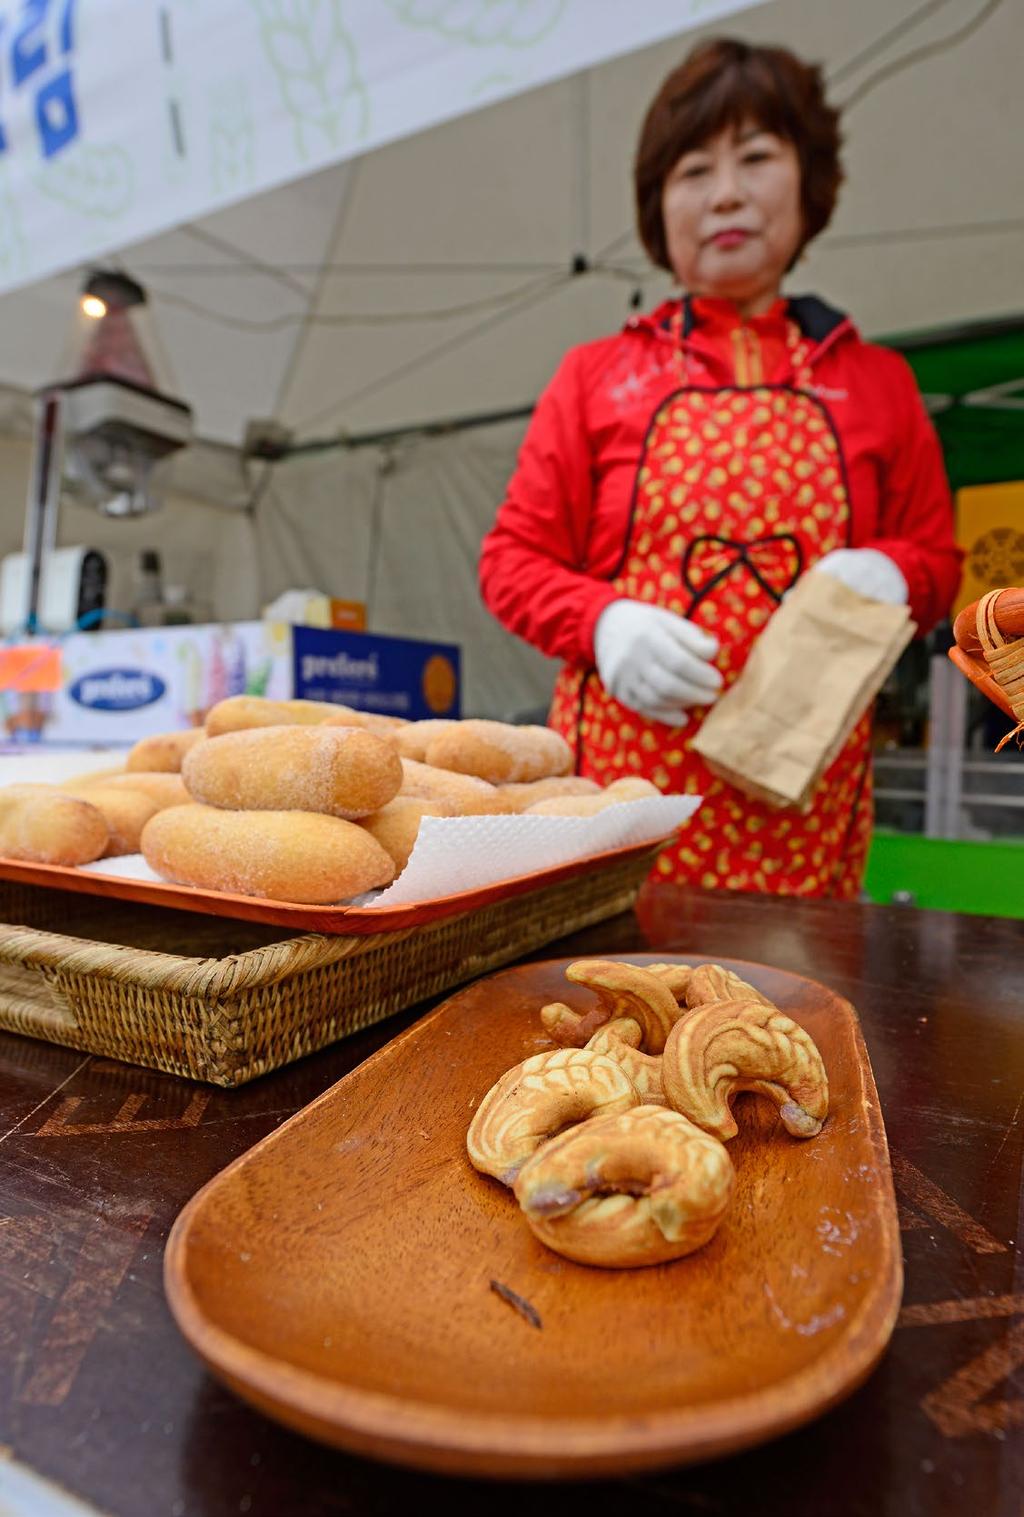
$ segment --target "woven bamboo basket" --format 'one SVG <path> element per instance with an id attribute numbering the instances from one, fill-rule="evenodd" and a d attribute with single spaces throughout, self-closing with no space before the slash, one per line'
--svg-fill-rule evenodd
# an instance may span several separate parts
<path id="1" fill-rule="evenodd" d="M 657 848 L 486 906 L 404 930 L 357 936 L 285 935 L 281 929 L 0 881 L 0 1028 L 93 1053 L 227 1087 L 239 1085 L 583 927 L 631 908 Z M 194 957 L 168 951 L 171 946 L 191 948 Z M 66 936 L 69 926 L 83 936 Z"/>

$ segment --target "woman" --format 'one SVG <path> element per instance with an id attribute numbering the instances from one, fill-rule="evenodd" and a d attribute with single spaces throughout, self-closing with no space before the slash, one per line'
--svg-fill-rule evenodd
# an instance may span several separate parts
<path id="1" fill-rule="evenodd" d="M 666 80 L 647 113 L 634 166 L 639 232 L 654 262 L 672 272 L 686 295 L 627 323 L 623 333 L 571 350 L 536 407 L 505 501 L 481 551 L 481 589 L 489 609 L 511 630 L 565 663 L 556 687 L 550 722 L 576 749 L 578 771 L 605 784 L 623 773 L 643 773 L 665 791 L 701 793 L 705 801 L 695 821 L 658 859 L 659 874 L 707 887 L 850 898 L 860 890 L 871 828 L 870 713 L 823 777 L 808 815 L 770 809 L 714 777 L 690 747 L 710 704 L 740 674 L 755 638 L 796 578 L 813 565 L 868 596 L 908 606 L 922 634 L 949 611 L 960 579 L 950 499 L 937 440 L 903 358 L 863 342 L 849 319 L 814 297 L 781 297 L 782 278 L 831 217 L 841 176 L 837 113 L 825 103 L 820 73 L 784 50 L 722 40 L 702 44 Z"/>

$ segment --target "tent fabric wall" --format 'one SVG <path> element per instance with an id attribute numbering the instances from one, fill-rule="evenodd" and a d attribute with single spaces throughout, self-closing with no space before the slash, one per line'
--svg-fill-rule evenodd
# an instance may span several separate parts
<path id="1" fill-rule="evenodd" d="M 483 607 L 477 588 L 477 562 L 481 539 L 491 522 L 515 462 L 524 423 L 506 423 L 440 437 L 411 438 L 395 445 L 326 451 L 279 464 L 254 516 L 264 602 L 286 588 L 309 587 L 367 604 L 370 629 L 381 633 L 455 642 L 463 649 L 464 711 L 503 718 L 546 707 L 557 665 L 504 631 Z"/>
<path id="2" fill-rule="evenodd" d="M 173 484 L 160 511 L 128 520 L 109 519 L 67 497 L 61 503 L 57 546 L 82 545 L 98 548 L 107 556 L 109 571 L 107 605 L 112 611 L 129 612 L 135 590 L 135 570 L 141 550 L 154 547 L 161 555 L 164 583 L 188 586 L 197 600 L 214 609 L 217 620 L 245 619 L 258 614 L 261 591 L 256 536 L 248 513 L 213 503 L 188 489 L 189 475 L 220 480 L 225 495 L 239 497 L 243 488 L 236 455 L 223 449 L 223 456 L 193 458 L 181 473 L 181 482 Z M 0 556 L 22 550 L 26 502 L 32 466 L 30 398 L 0 394 L 0 417 L 6 416 L 12 429 L 0 434 Z"/>
<path id="3" fill-rule="evenodd" d="M 225 495 L 241 502 L 243 483 L 233 456 L 206 455 L 181 467 L 160 511 L 138 518 L 114 521 L 68 499 L 62 505 L 58 543 L 94 546 L 105 553 L 111 570 L 107 606 L 125 612 L 131 607 L 139 552 L 150 547 L 160 552 L 165 583 L 189 585 L 197 602 L 213 608 L 216 620 L 251 620 L 282 590 L 307 587 L 368 605 L 371 629 L 382 633 L 454 642 L 463 649 L 465 712 L 503 718 L 546 707 L 557 666 L 503 630 L 483 607 L 477 590 L 476 567 L 480 543 L 501 498 L 525 427 L 521 421 L 433 438 L 411 438 L 395 446 L 331 450 L 274 464 L 265 479 L 257 463 L 246 486 L 254 498 L 253 510 L 216 506 L 183 488 L 191 477 L 220 477 Z M 32 450 L 25 426 L 31 406 L 0 396 L 0 409 L 18 410 L 21 435 L 0 435 L 0 556 L 21 549 Z"/>
<path id="4" fill-rule="evenodd" d="M 309 588 L 344 599 L 366 601 L 374 506 L 379 490 L 378 462 L 374 451 L 323 453 L 274 465 L 265 493 L 260 496 L 253 521 L 260 575 L 259 592 L 266 603 L 286 589 Z"/>

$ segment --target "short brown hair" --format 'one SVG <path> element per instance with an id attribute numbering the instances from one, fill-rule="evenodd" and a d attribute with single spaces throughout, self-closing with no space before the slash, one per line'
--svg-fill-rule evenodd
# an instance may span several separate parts
<path id="1" fill-rule="evenodd" d="M 721 131 L 751 121 L 794 144 L 800 163 L 804 234 L 796 256 L 830 221 L 844 173 L 840 161 L 839 112 L 827 104 L 820 67 L 803 62 L 784 48 L 754 46 L 736 39 L 719 38 L 700 43 L 662 84 L 645 117 L 635 157 L 634 174 L 638 230 L 643 245 L 656 265 L 671 271 L 662 218 L 662 190 L 667 175 L 683 154 L 700 146 Z"/>

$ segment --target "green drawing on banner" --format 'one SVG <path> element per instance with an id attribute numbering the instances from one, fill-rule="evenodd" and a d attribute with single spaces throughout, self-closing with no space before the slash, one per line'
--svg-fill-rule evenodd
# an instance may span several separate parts
<path id="1" fill-rule="evenodd" d="M 247 82 L 243 76 L 230 81 L 222 81 L 217 90 L 209 95 L 210 160 L 213 188 L 220 193 L 246 189 L 253 181 L 255 173 L 255 132 Z"/>
<path id="2" fill-rule="evenodd" d="M 83 215 L 112 220 L 120 216 L 133 204 L 135 193 L 135 169 L 130 155 L 120 146 L 96 146 L 76 144 L 34 174 L 33 182 L 40 191 Z"/>
<path id="3" fill-rule="evenodd" d="M 284 105 L 294 123 L 298 153 L 305 158 L 341 150 L 366 135 L 370 105 L 365 85 L 359 74 L 356 48 L 342 21 L 342 0 L 249 0 L 260 18 L 263 46 L 277 77 Z"/>
<path id="4" fill-rule="evenodd" d="M 266 660 L 247 677 L 245 694 L 264 697 L 274 668 L 271 660 Z"/>
<path id="5" fill-rule="evenodd" d="M 507 90 L 516 83 L 516 77 L 508 73 L 493 73 L 485 77 L 469 89 L 469 99 L 479 99 L 497 92 Z"/>
<path id="6" fill-rule="evenodd" d="M 13 279 L 25 272 L 28 266 L 28 252 L 22 231 L 17 203 L 11 191 L 6 170 L 0 177 L 0 279 Z"/>
<path id="7" fill-rule="evenodd" d="M 535 46 L 555 29 L 565 10 L 567 0 L 385 0 L 406 26 L 434 30 L 449 38 L 478 46 L 502 45 L 518 48 Z"/>

